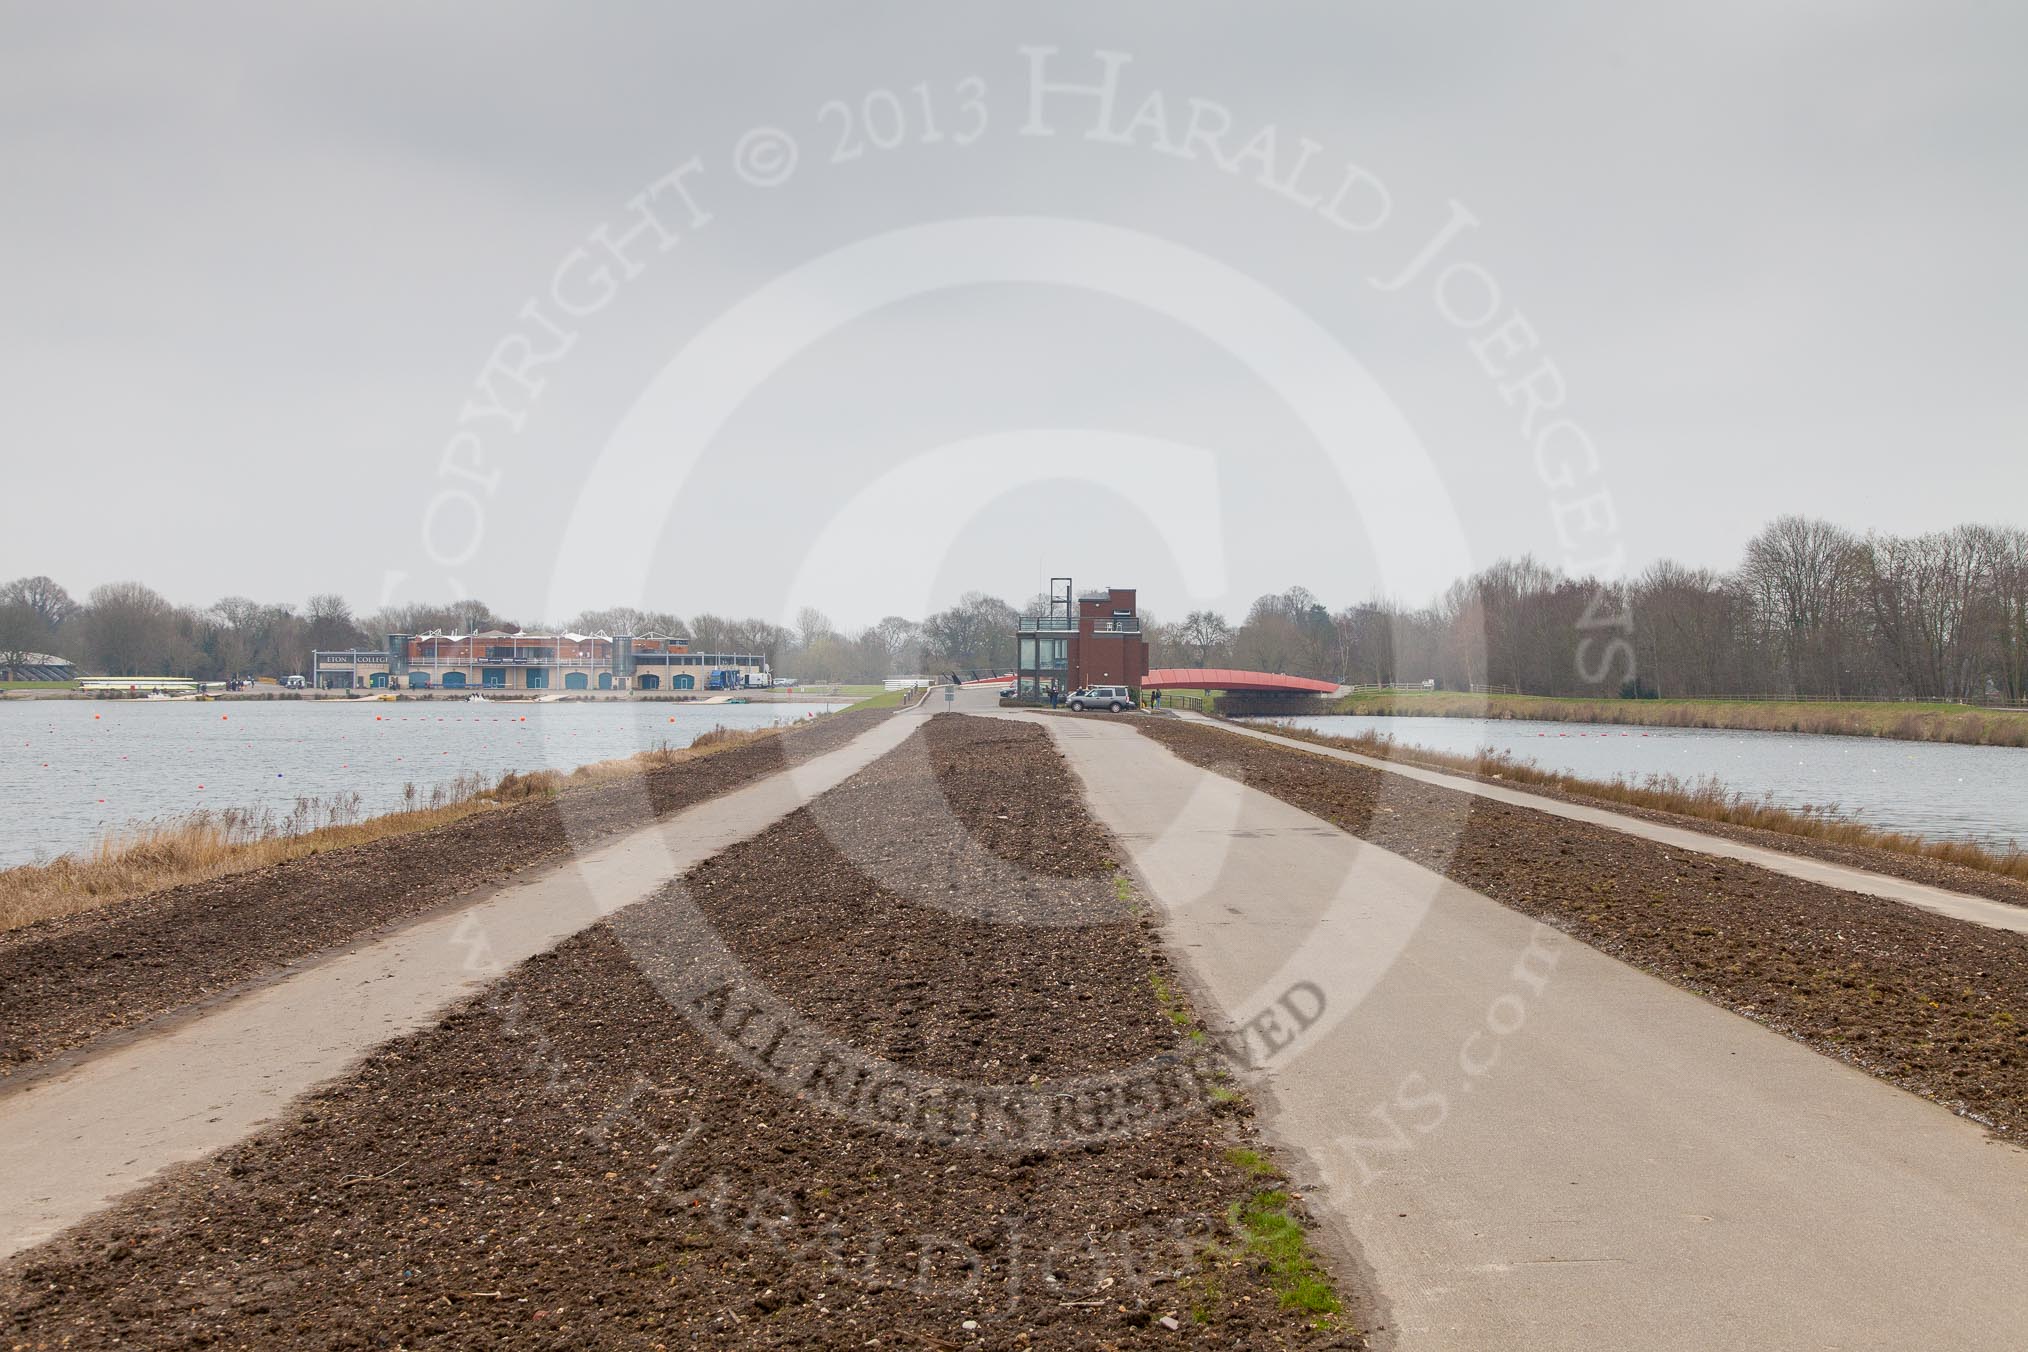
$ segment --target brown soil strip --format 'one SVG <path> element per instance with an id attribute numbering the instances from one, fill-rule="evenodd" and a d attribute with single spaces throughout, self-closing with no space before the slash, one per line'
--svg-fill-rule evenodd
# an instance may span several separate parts
<path id="1" fill-rule="evenodd" d="M 1599 807 L 1652 822 L 1694 830 L 1748 844 L 1856 868 L 2015 905 L 2028 906 L 2028 882 L 1957 863 L 1899 851 L 1843 843 L 1650 808 L 1549 786 L 1499 781 L 1511 788 L 1569 802 Z M 1444 765 L 1442 771 L 1494 783 L 1491 775 L 1466 773 Z"/>
<path id="2" fill-rule="evenodd" d="M 1999 873 L 1918 853 L 1820 838 L 1646 806 L 1601 794 L 1588 794 L 1577 788 L 1501 776 L 1500 768 L 1473 771 L 1456 762 L 1462 758 L 1423 756 L 1414 746 L 1394 745 L 1383 755 L 1371 746 L 1298 728 L 1266 727 L 1261 730 L 1377 758 L 1429 768 L 1453 775 L 1567 802 L 1602 808 L 1628 816 L 1874 872 L 2015 905 L 2028 906 L 2028 882 Z M 2005 863 L 2008 857 L 1995 854 L 1995 863 Z"/>
<path id="3" fill-rule="evenodd" d="M 842 745 L 892 711 L 845 711 L 630 779 L 493 809 L 440 827 L 328 852 L 147 896 L 0 934 L 0 1082 L 33 1064 L 275 973 L 331 947 L 398 925 L 528 869 L 690 806 Z"/>
<path id="4" fill-rule="evenodd" d="M 1198 1043 L 1154 996 L 1166 968 L 1142 910 L 1112 882 L 1112 847 L 1040 728 L 944 715 L 890 756 L 757 838 L 722 853 L 658 896 L 534 959 L 430 1030 L 396 1041 L 264 1135 L 179 1172 L 0 1271 L 0 1326 L 27 1345 L 295 1347 L 859 1347 L 916 1348 L 1359 1347 L 1281 1304 L 1261 1263 L 1242 1257 L 1228 1217 L 1264 1187 L 1257 1159 L 1229 1153 L 1248 1139 L 1244 1101 L 1211 1092 L 1177 1115 L 1136 1114 L 1122 1098 L 1075 1094 L 1058 1132 L 1005 1149 L 924 1130 L 916 1112 L 855 1109 L 833 1081 L 788 1094 L 744 1063 L 771 1038 L 748 998 L 791 1006 L 853 1048 L 910 1075 L 964 1077 L 988 1095 L 1166 1063 L 1194 1067 L 1206 1089 L 1221 1088 Z M 693 904 L 738 964 L 734 991 L 674 1004 L 658 986 L 700 929 Z M 963 851 L 892 848 L 923 828 L 947 833 L 953 821 L 980 833 Z M 1039 907 L 1055 924 L 988 922 L 1012 906 Z M 1027 895 L 1004 894 L 1007 866 L 1020 865 Z"/>
<path id="5" fill-rule="evenodd" d="M 1627 835 L 1387 775 L 1385 812 L 1376 809 L 1382 772 L 1175 720 L 1143 720 L 1139 729 L 1186 760 L 1243 781 L 1616 956 L 1866 1071 L 1971 1116 L 2010 1138 L 2028 1132 L 2028 937 L 1937 916 L 1903 904 L 1808 883 L 1735 861 L 1687 854 Z M 1465 812 L 1461 836 L 1451 825 Z"/>

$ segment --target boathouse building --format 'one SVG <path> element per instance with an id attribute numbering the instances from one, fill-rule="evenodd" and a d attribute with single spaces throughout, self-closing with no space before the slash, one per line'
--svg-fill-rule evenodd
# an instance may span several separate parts
<path id="1" fill-rule="evenodd" d="M 712 673 L 734 673 L 720 684 L 763 684 L 768 676 L 767 658 L 752 654 L 693 653 L 687 640 L 664 634 L 623 635 L 494 631 L 465 634 L 388 635 L 384 648 L 314 652 L 312 684 L 321 689 L 459 689 L 517 691 L 687 691 L 713 688 Z"/>

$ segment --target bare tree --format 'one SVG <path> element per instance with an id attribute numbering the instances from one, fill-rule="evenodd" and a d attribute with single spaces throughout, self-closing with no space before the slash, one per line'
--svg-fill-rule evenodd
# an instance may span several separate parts
<path id="1" fill-rule="evenodd" d="M 1190 653 L 1193 667 L 1202 668 L 1209 666 L 1214 656 L 1223 654 L 1233 641 L 1234 632 L 1224 617 L 1211 610 L 1196 610 L 1188 613 L 1176 630 L 1177 641 Z"/>
<path id="2" fill-rule="evenodd" d="M 1020 617 L 1014 608 L 1002 600 L 977 591 L 965 593 L 957 605 L 926 618 L 921 629 L 925 658 L 953 671 L 1002 673 L 1013 669 L 1015 658 L 1015 628 Z"/>
<path id="3" fill-rule="evenodd" d="M 1631 605 L 1636 620 L 1634 638 L 1638 654 L 1638 679 L 1656 694 L 1683 696 L 1708 695 L 1740 692 L 1752 681 L 1747 677 L 1742 639 L 1748 623 L 1748 603 L 1742 591 L 1725 577 L 1706 569 L 1691 569 L 1663 559 L 1633 583 Z"/>
<path id="4" fill-rule="evenodd" d="M 683 636 L 689 631 L 685 623 L 673 613 L 620 606 L 580 612 L 562 627 L 571 632 L 610 634 Z"/>
<path id="5" fill-rule="evenodd" d="M 327 593 L 310 596 L 305 615 L 307 631 L 303 638 L 309 648 L 331 651 L 370 645 L 371 640 L 353 617 L 349 604 L 341 595 Z"/>
<path id="6" fill-rule="evenodd" d="M 2011 703 L 2028 699 L 2028 530 L 2017 528 L 1986 528 L 1990 537 L 1990 650 L 1996 685 Z"/>
<path id="7" fill-rule="evenodd" d="M 919 624 L 900 616 L 886 616 L 862 636 L 862 642 L 877 646 L 881 659 L 881 675 L 913 674 L 922 665 L 922 629 Z"/>
<path id="8" fill-rule="evenodd" d="M 1341 612 L 1333 619 L 1348 655 L 1346 682 L 1362 684 L 1389 684 L 1397 681 L 1397 635 L 1406 622 L 1388 602 L 1372 601 Z"/>
<path id="9" fill-rule="evenodd" d="M 50 633 L 41 616 L 23 600 L 0 600 L 0 680 L 16 679 L 15 673 L 29 665 L 33 656 L 45 652 Z"/>
<path id="10" fill-rule="evenodd" d="M 172 674 L 175 633 L 173 627 L 174 608 L 164 597 L 137 581 L 102 585 L 89 593 L 87 625 L 87 651 L 94 669 L 113 675 Z"/>
<path id="11" fill-rule="evenodd" d="M 1786 683 L 1793 694 L 1836 695 L 1844 692 L 1863 549 L 1852 535 L 1833 524 L 1789 515 L 1770 524 L 1749 543 L 1741 575 L 1754 599 L 1759 629 L 1780 654 Z"/>
<path id="12" fill-rule="evenodd" d="M 1874 537 L 1862 549 L 1864 592 L 1881 653 L 1897 674 L 1904 692 L 1927 698 L 1956 699 L 1975 692 L 1978 660 L 1993 633 L 1992 583 L 1995 554 L 2001 544 L 1992 534 L 1971 527 L 1913 537 Z"/>
<path id="13" fill-rule="evenodd" d="M 477 597 L 441 603 L 413 603 L 387 607 L 369 617 L 364 626 L 369 633 L 384 635 L 390 633 L 420 634 L 433 632 L 470 633 L 491 630 L 513 632 L 522 626 L 495 611 L 481 599 Z"/>
<path id="14" fill-rule="evenodd" d="M 0 587 L 0 605 L 22 604 L 28 607 L 38 618 L 48 633 L 52 634 L 77 614 L 79 607 L 66 590 L 47 576 L 38 575 L 16 579 Z"/>
<path id="15" fill-rule="evenodd" d="M 805 606 L 799 609 L 793 626 L 796 644 L 799 648 L 808 649 L 820 639 L 837 635 L 830 618 L 817 608 Z"/>

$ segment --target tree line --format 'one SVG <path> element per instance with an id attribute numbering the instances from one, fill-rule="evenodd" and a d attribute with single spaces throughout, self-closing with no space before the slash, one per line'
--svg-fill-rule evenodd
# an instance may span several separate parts
<path id="1" fill-rule="evenodd" d="M 1153 630 L 1157 665 L 1231 665 L 1359 684 L 1434 683 L 1453 690 L 1480 686 L 1557 696 L 1775 696 L 2023 701 L 2028 698 L 2028 530 L 1974 525 L 1914 536 L 1860 535 L 1824 521 L 1790 516 L 1772 522 L 1749 542 L 1737 567 L 1724 572 L 1662 560 L 1630 580 L 1570 577 L 1529 558 L 1501 561 L 1458 582 L 1428 606 L 1410 607 L 1379 599 L 1332 612 L 1302 587 L 1259 598 L 1236 628 L 1215 612 L 1197 612 Z M 1602 631 L 1622 646 L 1599 646 Z"/>
<path id="2" fill-rule="evenodd" d="M 814 680 L 867 681 L 921 670 L 928 659 L 973 666 L 1012 663 L 1015 610 L 1005 603 L 977 593 L 921 623 L 894 615 L 855 633 L 842 633 L 818 611 L 805 609 L 794 626 L 705 612 L 686 619 L 672 612 L 619 607 L 586 611 L 557 624 L 518 620 L 477 599 L 441 604 L 403 604 L 358 616 L 342 596 L 320 593 L 300 607 L 231 596 L 205 607 L 178 605 L 141 582 L 116 582 L 92 589 L 81 601 L 48 576 L 20 577 L 0 587 L 0 680 L 44 654 L 67 660 L 84 673 L 118 676 L 178 676 L 206 680 L 310 673 L 312 652 L 380 647 L 389 633 L 555 630 L 685 636 L 695 652 L 762 654 L 772 668 Z"/>
<path id="3" fill-rule="evenodd" d="M 1491 687 L 1545 695 L 1887 697 L 2028 700 L 2028 530 L 1974 525 L 1916 536 L 1860 535 L 1823 521 L 1789 515 L 1763 528 L 1728 572 L 1660 561 L 1632 580 L 1569 576 L 1527 557 L 1496 562 L 1419 607 L 1379 598 L 1333 610 L 1303 586 L 1258 597 L 1237 622 L 1207 609 L 1167 621 L 1142 613 L 1155 667 L 1231 666 L 1356 684 L 1433 683 L 1448 689 Z M 978 591 L 921 620 L 892 615 L 861 629 L 844 629 L 807 607 L 787 626 L 756 618 L 615 608 L 584 612 L 558 625 L 516 622 L 480 601 L 396 606 L 358 617 L 339 595 L 315 595 L 301 608 L 231 596 L 205 608 L 176 605 L 141 583 L 108 583 L 77 601 L 48 577 L 26 577 L 0 587 L 0 668 L 23 664 L 26 653 L 58 653 L 93 674 L 223 677 L 308 673 L 311 650 L 379 646 L 387 632 L 560 629 L 685 635 L 695 651 L 761 653 L 776 672 L 815 682 L 864 682 L 919 672 L 1001 673 L 1014 669 L 1017 618 L 1042 611 L 1046 597 L 1015 604 Z"/>

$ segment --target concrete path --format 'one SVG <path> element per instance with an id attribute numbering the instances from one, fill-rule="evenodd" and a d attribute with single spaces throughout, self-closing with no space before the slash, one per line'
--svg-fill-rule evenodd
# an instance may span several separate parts
<path id="1" fill-rule="evenodd" d="M 1890 899 L 1976 924 L 2028 934 L 2028 907 L 1960 893 L 1884 874 L 1739 842 L 1696 830 L 1670 826 L 1605 809 L 1559 801 L 1547 796 L 1281 736 L 1256 728 L 1183 713 L 1178 716 L 1221 731 L 1372 768 L 1463 793 L 1618 831 L 1686 851 L 1737 860 L 1802 880 Z"/>
<path id="2" fill-rule="evenodd" d="M 522 961 L 641 898 L 708 857 L 762 830 L 894 748 L 919 726 L 920 714 L 906 711 L 881 723 L 843 747 L 586 851 L 569 861 L 513 882 L 470 906 L 337 954 L 173 1029 L 89 1059 L 69 1071 L 0 1096 L 0 1258 L 33 1245 L 100 1209 L 168 1165 L 204 1156 L 244 1137 L 307 1089 L 339 1074 L 380 1043 L 426 1025 L 444 1009 Z"/>
<path id="3" fill-rule="evenodd" d="M 1234 1045 L 1254 1064 L 1265 1129 L 1299 1166 L 1299 1185 L 1345 1247 L 1367 1266 L 1383 1307 L 1366 1318 L 1404 1349 L 2021 1348 L 2028 1310 L 2028 1152 L 1990 1141 L 1977 1126 L 1666 984 L 1263 794 L 1185 763 L 1119 720 L 1042 718 L 1084 781 L 1093 810 L 1121 838 L 1187 966 L 1202 1013 L 1232 1030 Z"/>

